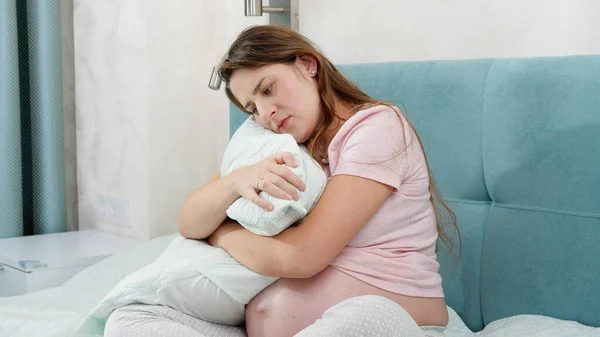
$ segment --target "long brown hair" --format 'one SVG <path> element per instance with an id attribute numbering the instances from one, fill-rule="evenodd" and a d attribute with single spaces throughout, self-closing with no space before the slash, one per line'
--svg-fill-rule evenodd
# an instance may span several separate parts
<path id="1" fill-rule="evenodd" d="M 385 104 L 401 114 L 399 110 L 387 102 L 371 98 L 354 84 L 342 75 L 330 61 L 304 36 L 296 32 L 281 26 L 268 25 L 250 27 L 241 32 L 228 51 L 219 67 L 219 75 L 226 84 L 225 90 L 229 100 L 233 103 L 242 111 L 247 111 L 235 97 L 229 87 L 230 78 L 237 69 L 258 69 L 269 65 L 285 63 L 293 64 L 298 56 L 311 56 L 316 60 L 318 72 L 315 76 L 320 97 L 321 115 L 317 125 L 306 145 L 312 156 L 319 161 L 327 156 L 327 142 L 324 136 L 326 131 L 331 124 L 341 119 L 334 109 L 336 98 L 355 107 L 361 107 Z M 439 235 L 452 252 L 452 236 L 448 231 L 445 223 L 449 222 L 461 242 L 455 214 L 444 201 L 434 182 L 427 163 L 429 174 L 429 182 L 431 199 L 436 217 L 437 227 Z M 422 148 L 422 143 L 410 121 L 405 119 Z M 445 211 L 447 218 L 440 213 L 441 208 Z"/>

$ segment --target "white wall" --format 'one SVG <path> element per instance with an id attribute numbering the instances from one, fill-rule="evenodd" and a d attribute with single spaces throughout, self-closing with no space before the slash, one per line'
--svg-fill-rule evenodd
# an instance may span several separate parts
<path id="1" fill-rule="evenodd" d="M 300 0 L 300 31 L 318 44 L 334 63 L 348 63 L 443 59 L 461 59 L 495 57 L 519 57 L 587 54 L 600 54 L 600 0 L 504 0 L 500 1 L 462 0 L 434 0 L 420 1 L 376 0 L 370 1 L 348 0 Z"/>
<path id="2" fill-rule="evenodd" d="M 244 0 L 201 1 L 193 0 L 164 1 L 160 0 L 94 1 L 74 0 L 74 45 L 79 229 L 98 228 L 141 239 L 145 239 L 176 231 L 176 215 L 185 196 L 216 173 L 228 138 L 228 104 L 224 93 L 206 88 L 212 68 L 241 29 L 249 25 L 267 23 L 267 17 L 247 18 L 243 16 Z M 319 45 L 335 63 L 438 59 L 579 54 L 600 53 L 600 24 L 596 20 L 600 15 L 600 2 L 593 0 L 508 0 L 504 1 L 456 0 L 405 1 L 389 0 L 360 1 L 356 0 L 300 0 L 300 30 Z M 129 227 L 99 221 L 97 203 L 100 194 L 129 199 L 133 216 Z"/>
<path id="3" fill-rule="evenodd" d="M 244 18 L 244 2 L 240 0 L 212 1 L 180 0 L 167 2 L 159 0 L 96 1 L 74 0 L 74 9 L 78 187 L 80 229 L 97 228 L 141 239 L 147 239 L 176 231 L 176 215 L 186 195 L 216 173 L 228 138 L 228 105 L 224 92 L 210 90 L 207 86 L 212 68 L 241 29 L 248 25 L 266 23 L 266 17 Z M 123 198 L 130 201 L 132 216 L 130 226 L 122 226 L 98 220 L 97 200 L 100 194 Z"/>

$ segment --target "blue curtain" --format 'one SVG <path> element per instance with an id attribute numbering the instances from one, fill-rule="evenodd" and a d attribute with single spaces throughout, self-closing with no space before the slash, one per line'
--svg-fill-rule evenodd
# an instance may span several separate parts
<path id="1" fill-rule="evenodd" d="M 62 98 L 60 0 L 0 0 L 0 238 L 60 232 L 67 230 L 65 192 L 64 147 Z"/>

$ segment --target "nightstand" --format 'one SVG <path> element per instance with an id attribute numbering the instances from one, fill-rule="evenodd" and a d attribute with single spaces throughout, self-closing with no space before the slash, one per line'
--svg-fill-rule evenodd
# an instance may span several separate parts
<path id="1" fill-rule="evenodd" d="M 44 289 L 59 286 L 83 269 L 113 254 L 133 247 L 142 242 L 137 240 L 101 231 L 91 230 L 89 231 L 79 231 L 0 239 L 0 297 L 21 295 L 30 292 Z"/>

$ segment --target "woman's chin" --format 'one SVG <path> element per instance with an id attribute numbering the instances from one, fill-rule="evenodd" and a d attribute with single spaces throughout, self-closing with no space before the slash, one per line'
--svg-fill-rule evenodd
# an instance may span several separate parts
<path id="1" fill-rule="evenodd" d="M 310 136 L 302 134 L 294 133 L 290 132 L 289 134 L 291 134 L 297 143 L 300 144 L 306 143 L 309 137 Z"/>
<path id="2" fill-rule="evenodd" d="M 302 138 L 297 135 L 297 134 L 291 132 L 287 132 L 285 133 L 291 135 L 298 144 L 301 144 L 302 142 Z"/>

